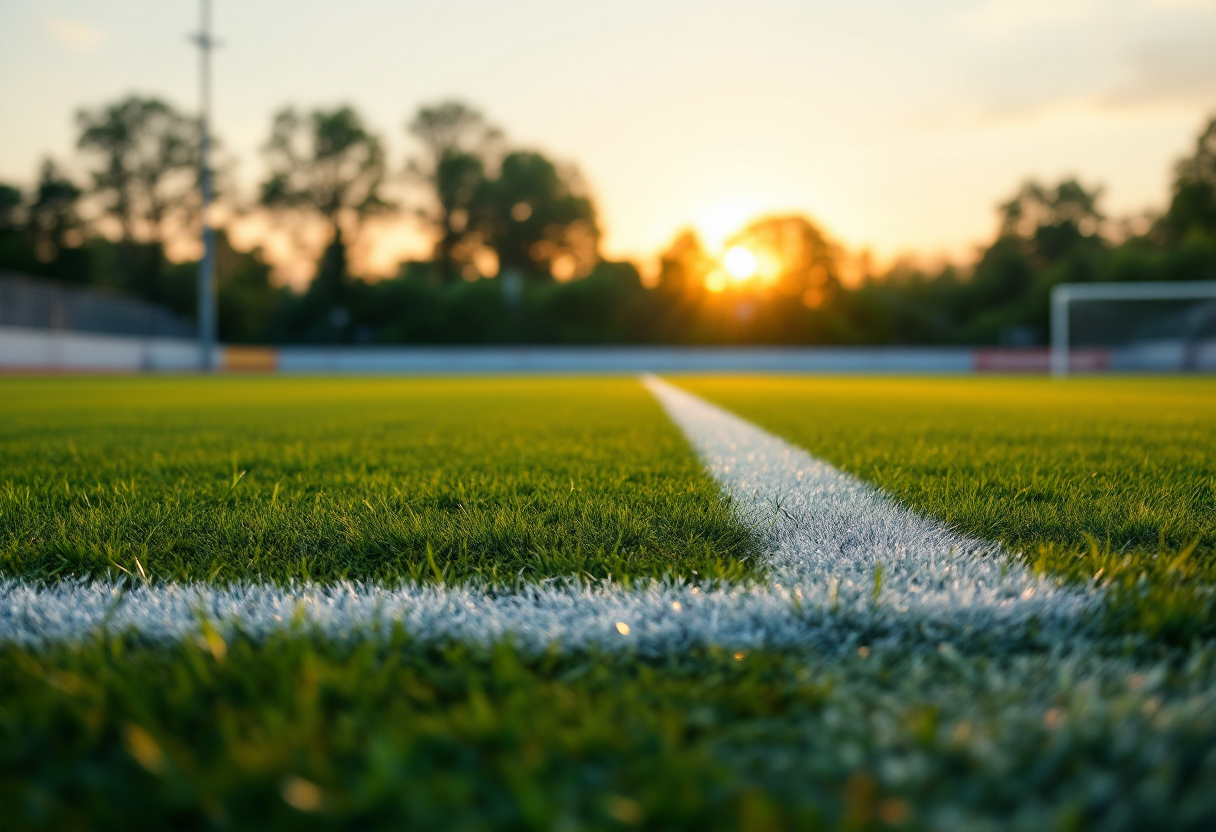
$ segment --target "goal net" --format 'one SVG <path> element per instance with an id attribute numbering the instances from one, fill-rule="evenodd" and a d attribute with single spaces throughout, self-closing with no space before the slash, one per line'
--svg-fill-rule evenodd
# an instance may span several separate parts
<path id="1" fill-rule="evenodd" d="M 1067 284 L 1054 286 L 1051 299 L 1051 371 L 1057 377 L 1080 372 L 1216 372 L 1216 281 Z"/>

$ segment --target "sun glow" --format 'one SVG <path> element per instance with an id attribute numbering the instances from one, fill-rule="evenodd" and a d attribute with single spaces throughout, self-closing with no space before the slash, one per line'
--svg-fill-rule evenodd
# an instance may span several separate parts
<path id="1" fill-rule="evenodd" d="M 698 212 L 694 219 L 694 225 L 705 246 L 712 250 L 720 250 L 737 230 L 762 211 L 762 203 L 758 200 L 750 198 L 739 198 L 720 202 Z"/>
<path id="2" fill-rule="evenodd" d="M 737 281 L 741 282 L 749 279 L 756 275 L 759 265 L 758 259 L 753 252 L 742 246 L 733 246 L 725 252 L 723 259 L 723 265 L 730 276 Z"/>

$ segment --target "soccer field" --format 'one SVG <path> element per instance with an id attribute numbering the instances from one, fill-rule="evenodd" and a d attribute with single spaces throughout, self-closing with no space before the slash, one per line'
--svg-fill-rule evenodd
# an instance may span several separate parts
<path id="1" fill-rule="evenodd" d="M 1194 636 L 1216 637 L 1212 589 L 1216 584 L 1216 388 L 1210 380 L 1084 379 L 1061 383 L 1036 379 L 912 380 L 733 378 L 683 378 L 680 383 L 849 471 L 907 505 L 974 536 L 1003 542 L 1040 569 L 1080 582 L 1097 580 L 1115 588 L 1117 625 L 1186 643 Z"/>
<path id="2" fill-rule="evenodd" d="M 140 580 L 269 581 L 434 581 L 434 563 L 447 583 L 475 577 L 499 583 L 579 574 L 620 579 L 668 574 L 741 577 L 755 556 L 749 536 L 735 524 L 685 442 L 651 397 L 634 380 L 389 381 L 260 379 L 135 379 L 89 380 L 20 379 L 3 381 L 5 421 L 0 428 L 0 462 L 6 474 L 0 501 L 0 568 L 8 575 L 36 578 L 130 576 Z"/>
<path id="3" fill-rule="evenodd" d="M 1216 392 L 1208 381 L 933 380 L 693 377 L 643 384 L 634 379 L 0 379 L 0 801 L 18 828 L 1045 829 L 1210 829 L 1216 814 Z"/>

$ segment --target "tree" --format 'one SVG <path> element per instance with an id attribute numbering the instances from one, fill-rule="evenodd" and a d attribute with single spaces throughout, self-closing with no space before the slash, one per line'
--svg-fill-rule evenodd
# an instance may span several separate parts
<path id="1" fill-rule="evenodd" d="M 25 233 L 24 208 L 25 195 L 19 188 L 0 182 L 0 270 L 11 270 L 21 272 L 35 272 L 40 266 Z"/>
<path id="2" fill-rule="evenodd" d="M 76 206 L 83 192 L 75 183 L 62 174 L 54 163 L 48 159 L 43 164 L 34 199 L 28 210 L 27 229 L 37 257 L 43 262 L 49 262 L 57 258 L 65 249 L 78 247 L 83 241 L 83 225 Z"/>
<path id="3" fill-rule="evenodd" d="M 497 256 L 501 271 L 514 269 L 535 280 L 564 279 L 587 274 L 598 261 L 599 232 L 594 208 L 589 198 L 584 195 L 576 172 L 571 169 L 563 171 L 539 152 L 515 151 L 503 157 L 497 178 L 484 181 L 474 200 L 474 225 L 481 237 Z"/>
<path id="4" fill-rule="evenodd" d="M 347 278 L 344 228 L 353 237 L 364 218 L 392 207 L 381 195 L 386 166 L 381 139 L 366 128 L 358 114 L 348 105 L 330 110 L 317 110 L 305 115 L 292 108 L 284 109 L 275 116 L 270 139 L 264 149 L 271 173 L 261 188 L 261 203 L 267 207 L 300 211 L 320 216 L 328 226 L 330 239 L 311 291 L 330 302 L 337 302 Z"/>
<path id="5" fill-rule="evenodd" d="M 290 295 L 290 290 L 274 286 L 271 281 L 271 267 L 266 261 L 260 247 L 248 252 L 241 252 L 233 247 L 225 230 L 219 229 L 216 235 L 217 285 L 218 320 L 221 339 L 226 342 L 240 342 L 263 341 L 274 335 L 273 328 L 279 313 Z"/>
<path id="6" fill-rule="evenodd" d="M 501 137 L 500 131 L 487 124 L 482 114 L 459 102 L 451 101 L 420 109 L 407 128 L 423 146 L 423 157 L 410 160 L 409 171 L 427 183 L 433 191 L 433 208 L 421 210 L 420 215 L 435 229 L 437 237 L 433 257 L 441 282 L 452 282 L 460 276 L 462 270 L 469 268 L 480 242 L 470 221 L 475 198 L 485 178 L 488 156 L 494 152 Z"/>
<path id="7" fill-rule="evenodd" d="M 1065 179 L 1054 188 L 1046 188 L 1034 181 L 1027 181 L 1011 201 L 1000 205 L 1001 220 L 1000 238 L 1017 238 L 1023 241 L 1027 253 L 1045 265 L 1058 261 L 1072 252 L 1077 246 L 1091 242 L 1101 242 L 1100 229 L 1105 217 L 1098 209 L 1097 204 L 1102 192 L 1101 187 L 1089 191 L 1075 179 Z"/>
<path id="8" fill-rule="evenodd" d="M 162 244 L 168 231 L 166 222 L 175 217 L 185 223 L 196 204 L 197 165 L 199 132 L 196 121 L 181 114 L 161 99 L 131 96 L 121 101 L 92 111 L 82 110 L 76 115 L 80 131 L 77 147 L 98 159 L 101 165 L 92 171 L 92 192 L 101 198 L 106 212 L 118 222 L 124 242 L 144 241 Z"/>
<path id="9" fill-rule="evenodd" d="M 988 309 L 1012 306 L 1025 298 L 1035 278 L 1035 271 L 1030 261 L 1014 237 L 1005 235 L 984 251 L 973 272 L 970 282 L 962 290 L 962 310 L 968 317 Z"/>
<path id="10" fill-rule="evenodd" d="M 822 230 L 809 219 L 798 215 L 765 217 L 752 223 L 731 239 L 730 244 L 744 246 L 757 257 L 762 282 L 771 284 L 778 292 L 800 300 L 807 307 L 819 307 L 836 295 L 840 285 L 840 247 L 826 237 Z"/>
<path id="11" fill-rule="evenodd" d="M 19 214 L 24 198 L 20 189 L 11 185 L 0 183 L 0 234 L 11 233 L 17 231 L 20 225 Z"/>
<path id="12" fill-rule="evenodd" d="M 1160 224 L 1174 241 L 1182 240 L 1192 229 L 1216 236 L 1216 118 L 1213 118 L 1198 139 L 1194 155 L 1180 162 L 1177 167 L 1170 207 Z"/>
<path id="13" fill-rule="evenodd" d="M 660 256 L 659 277 L 659 289 L 671 299 L 698 297 L 704 289 L 706 278 L 714 267 L 713 260 L 706 251 L 696 232 L 690 229 L 685 229 L 679 233 Z"/>

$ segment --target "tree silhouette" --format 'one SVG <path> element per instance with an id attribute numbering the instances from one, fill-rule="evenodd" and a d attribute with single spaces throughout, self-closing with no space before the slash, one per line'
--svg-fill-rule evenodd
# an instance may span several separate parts
<path id="1" fill-rule="evenodd" d="M 999 207 L 1001 215 L 1000 238 L 1020 238 L 1028 254 L 1045 264 L 1058 261 L 1086 242 L 1100 242 L 1101 223 L 1106 219 L 1097 207 L 1102 191 L 1101 187 L 1089 191 L 1075 179 L 1065 179 L 1054 188 L 1047 188 L 1034 181 L 1027 181 L 1014 197 Z"/>
<path id="2" fill-rule="evenodd" d="M 708 255 L 697 233 L 689 228 L 679 233 L 660 256 L 659 277 L 659 289 L 671 299 L 695 299 L 703 293 L 707 276 L 714 267 L 713 259 Z"/>
<path id="3" fill-rule="evenodd" d="M 92 192 L 102 200 L 106 213 L 117 221 L 124 241 L 131 243 L 137 240 L 162 244 L 168 231 L 167 222 L 174 214 L 182 222 L 186 221 L 196 201 L 198 146 L 198 129 L 196 121 L 183 115 L 160 99 L 131 96 L 93 111 L 81 110 L 76 117 L 80 131 L 78 147 L 99 161 L 100 165 L 92 171 Z"/>
<path id="4" fill-rule="evenodd" d="M 20 209 L 23 202 L 23 194 L 19 188 L 0 182 L 0 233 L 10 233 L 18 230 L 20 221 L 19 219 Z"/>
<path id="5" fill-rule="evenodd" d="M 598 260 L 599 232 L 594 208 L 589 198 L 583 195 L 577 173 L 572 170 L 563 171 L 538 152 L 516 151 L 504 155 L 497 178 L 484 181 L 474 200 L 474 223 L 483 240 L 497 255 L 501 270 L 514 269 L 533 279 L 546 280 L 555 276 L 565 279 L 587 273 Z"/>
<path id="6" fill-rule="evenodd" d="M 435 229 L 437 236 L 433 256 L 436 270 L 443 283 L 457 280 L 463 269 L 469 268 L 480 242 L 470 221 L 475 199 L 485 177 L 488 159 L 496 150 L 501 139 L 501 132 L 487 123 L 481 113 L 455 100 L 420 109 L 408 125 L 408 130 L 422 145 L 423 155 L 408 162 L 410 172 L 427 183 L 433 192 L 434 205 L 418 212 Z"/>
<path id="7" fill-rule="evenodd" d="M 118 284 L 154 301 L 167 301 L 172 290 L 166 285 L 167 267 L 163 248 L 167 239 L 195 217 L 199 205 L 197 189 L 198 124 L 162 100 L 132 95 L 115 103 L 78 113 L 78 148 L 98 163 L 91 172 L 92 182 L 90 193 L 102 204 L 104 215 L 115 221 L 122 237 L 114 259 L 113 276 Z"/>
<path id="8" fill-rule="evenodd" d="M 1205 130 L 1198 138 L 1194 155 L 1180 162 L 1177 168 L 1171 203 L 1168 211 L 1161 221 L 1162 226 L 1174 240 L 1180 240 L 1189 232 L 1194 230 L 1216 235 L 1216 118 L 1213 118 Z"/>
<path id="9" fill-rule="evenodd" d="M 275 116 L 265 152 L 270 172 L 261 189 L 261 203 L 269 208 L 295 210 L 320 216 L 329 227 L 330 239 L 311 291 L 327 301 L 336 302 L 342 294 L 347 278 L 346 246 L 343 237 L 344 228 L 353 237 L 363 219 L 393 207 L 380 196 L 387 168 L 380 138 L 368 130 L 357 113 L 347 105 L 331 110 L 316 110 L 305 115 L 293 108 L 284 109 Z"/>
<path id="10" fill-rule="evenodd" d="M 83 192 L 76 184 L 62 174 L 50 159 L 44 161 L 33 201 L 28 209 L 27 230 L 39 261 L 48 262 L 58 257 L 63 250 L 80 245 L 83 241 L 83 225 L 77 209 L 77 204 Z"/>
<path id="11" fill-rule="evenodd" d="M 818 307 L 835 295 L 839 288 L 839 271 L 840 249 L 835 243 L 831 242 L 817 225 L 805 217 L 798 215 L 766 217 L 752 223 L 730 240 L 730 244 L 744 246 L 757 255 L 762 269 L 772 269 L 772 282 L 778 292 L 798 299 L 807 307 Z"/>

